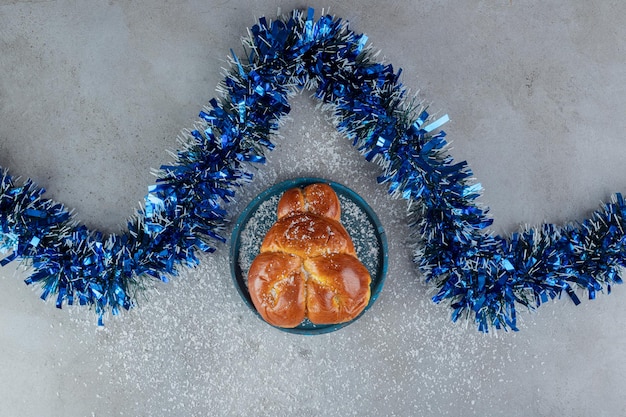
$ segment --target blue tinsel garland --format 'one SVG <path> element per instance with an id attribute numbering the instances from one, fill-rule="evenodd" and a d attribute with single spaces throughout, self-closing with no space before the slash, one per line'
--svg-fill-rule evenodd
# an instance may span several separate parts
<path id="1" fill-rule="evenodd" d="M 470 180 L 471 172 L 465 162 L 455 163 L 446 152 L 445 133 L 438 129 L 448 118 L 432 119 L 426 112 L 405 103 L 405 91 L 392 66 L 373 61 L 365 36 L 351 31 L 345 23 L 328 15 L 315 20 L 312 8 L 306 13 L 296 10 L 289 16 L 269 23 L 264 17 L 251 30 L 251 37 L 243 42 L 247 55 L 240 59 L 233 52 L 233 68 L 220 87 L 224 95 L 200 113 L 202 127 L 184 133 L 184 144 L 174 164 L 162 167 L 156 184 L 149 189 L 144 208 L 128 221 L 128 229 L 124 234 L 105 236 L 76 223 L 61 204 L 42 198 L 43 191 L 29 180 L 18 185 L 6 170 L 0 170 L 0 251 L 7 254 L 0 265 L 19 259 L 28 261 L 34 270 L 25 283 L 39 283 L 43 289 L 42 299 L 55 295 L 57 307 L 68 304 L 94 305 L 101 324 L 105 312 L 131 308 L 135 294 L 148 276 L 167 281 L 167 275 L 175 275 L 179 265 L 197 265 L 196 251 L 211 252 L 213 241 L 222 241 L 227 213 L 224 205 L 231 200 L 237 187 L 252 179 L 247 163 L 264 163 L 264 152 L 275 147 L 270 140 L 281 117 L 289 112 L 288 96 L 295 89 L 309 89 L 332 110 L 338 130 L 350 139 L 367 160 L 376 162 L 383 168 L 378 182 L 387 184 L 390 194 L 409 200 L 411 223 L 419 244 L 414 257 L 427 280 L 438 287 L 434 302 L 449 301 L 453 310 L 452 319 L 473 318 L 482 332 L 492 327 L 516 330 L 516 305 L 535 307 L 566 292 L 577 304 L 576 288 L 586 289 L 590 298 L 615 283 L 621 283 L 620 272 L 625 263 L 626 204 L 619 193 L 590 219 L 563 227 L 547 225 L 517 233 L 507 239 L 484 231 L 492 222 L 475 202 L 482 188 Z"/>

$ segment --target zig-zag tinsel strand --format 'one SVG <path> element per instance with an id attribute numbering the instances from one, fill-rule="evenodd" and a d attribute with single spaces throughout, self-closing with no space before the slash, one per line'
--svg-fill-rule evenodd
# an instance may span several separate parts
<path id="1" fill-rule="evenodd" d="M 9 254 L 1 261 L 3 265 L 15 259 L 27 260 L 34 270 L 26 283 L 39 283 L 43 289 L 42 299 L 56 294 L 56 306 L 77 303 L 94 306 L 102 322 L 103 314 L 130 308 L 146 277 L 167 280 L 167 275 L 175 275 L 178 267 L 198 264 L 196 251 L 211 252 L 215 241 L 223 241 L 228 215 L 226 206 L 241 185 L 253 179 L 247 164 L 265 162 L 265 151 L 275 148 L 270 136 L 278 130 L 280 119 L 289 112 L 288 96 L 298 89 L 312 90 L 330 112 L 339 131 L 346 136 L 366 159 L 378 163 L 383 170 L 377 181 L 387 185 L 390 195 L 408 200 L 411 226 L 418 243 L 414 258 L 426 279 L 437 288 L 434 302 L 448 301 L 452 308 L 452 319 L 472 318 L 483 332 L 492 327 L 516 330 L 516 306 L 534 307 L 565 292 L 576 304 L 580 302 L 575 290 L 584 288 L 591 297 L 621 281 L 620 274 L 625 262 L 626 203 L 620 194 L 585 222 L 563 226 L 545 225 L 514 234 L 509 238 L 491 235 L 487 230 L 492 221 L 476 202 L 481 190 L 465 162 L 457 163 L 447 153 L 446 133 L 439 129 L 448 116 L 435 119 L 422 107 L 407 104 L 405 90 L 392 66 L 375 61 L 365 35 L 353 33 L 343 21 L 327 15 L 315 20 L 312 8 L 305 13 L 298 11 L 272 22 L 262 17 L 244 41 L 244 57 L 232 53 L 232 67 L 220 86 L 221 100 L 212 99 L 200 113 L 198 122 L 192 129 L 184 130 L 180 139 L 182 146 L 172 164 L 161 166 L 156 184 L 149 188 L 144 209 L 132 216 L 124 233 L 105 237 L 76 223 L 62 205 L 42 198 L 43 190 L 36 188 L 30 180 L 19 186 L 5 170 L 0 185 L 0 251 Z"/>

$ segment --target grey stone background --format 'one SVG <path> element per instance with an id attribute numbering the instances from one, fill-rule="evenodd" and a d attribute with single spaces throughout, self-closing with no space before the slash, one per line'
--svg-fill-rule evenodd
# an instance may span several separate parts
<path id="1" fill-rule="evenodd" d="M 88 227 L 115 233 L 139 204 L 154 179 L 149 171 L 168 161 L 166 149 L 176 149 L 177 132 L 192 125 L 199 110 L 214 94 L 230 48 L 238 50 L 241 38 L 258 17 L 312 6 L 349 20 L 354 31 L 365 32 L 386 61 L 403 69 L 403 82 L 441 114 L 448 113 L 452 120 L 446 127 L 456 160 L 467 159 L 485 190 L 482 202 L 491 208 L 496 233 L 513 233 L 520 225 L 581 220 L 614 192 L 626 190 L 623 137 L 626 130 L 626 3 L 617 1 L 412 1 L 387 0 L 310 2 L 264 0 L 242 1 L 14 1 L 0 0 L 0 165 L 47 188 L 49 197 L 65 203 Z M 21 283 L 28 273 L 13 264 L 0 269 L 0 415 L 5 416 L 511 416 L 625 416 L 626 402 L 623 398 L 626 290 L 622 287 L 576 307 L 566 298 L 520 314 L 520 333 L 479 334 L 472 323 L 450 323 L 448 307 L 431 304 L 432 289 L 423 283 L 410 260 L 404 202 L 391 200 L 375 181 L 378 169 L 364 161 L 331 127 L 306 94 L 293 99 L 293 112 L 280 132 L 279 146 L 230 210 L 235 217 L 257 193 L 279 180 L 305 175 L 319 176 L 342 182 L 364 196 L 380 216 L 389 237 L 391 268 L 380 300 L 360 320 L 336 333 L 312 337 L 293 336 L 270 328 L 252 314 L 238 296 L 229 274 L 227 244 L 168 284 L 154 284 L 132 312 L 107 319 L 105 328 L 97 327 L 94 312 L 79 308 L 58 309 L 40 300 L 38 291 Z"/>

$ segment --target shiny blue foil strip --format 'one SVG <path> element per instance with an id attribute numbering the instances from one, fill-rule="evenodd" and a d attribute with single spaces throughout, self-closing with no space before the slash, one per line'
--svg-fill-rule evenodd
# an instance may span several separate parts
<path id="1" fill-rule="evenodd" d="M 231 51 L 233 66 L 222 82 L 223 97 L 211 100 L 199 114 L 199 127 L 188 132 L 174 162 L 161 167 L 156 184 L 149 188 L 144 207 L 129 219 L 127 230 L 118 235 L 105 236 L 76 223 L 61 204 L 42 198 L 44 191 L 28 180 L 18 185 L 6 170 L 0 170 L 0 265 L 19 259 L 27 261 L 33 268 L 25 283 L 41 285 L 43 300 L 54 296 L 57 308 L 75 303 L 94 307 L 101 325 L 107 313 L 115 314 L 132 307 L 145 278 L 166 281 L 177 274 L 179 267 L 198 264 L 197 252 L 213 252 L 216 242 L 224 242 L 229 215 L 227 207 L 239 187 L 253 179 L 249 164 L 265 164 L 265 152 L 273 150 L 272 134 L 277 131 L 280 119 L 290 111 L 288 99 L 293 89 L 310 89 L 331 109 L 338 131 L 345 135 L 367 160 L 380 164 L 382 171 L 377 181 L 387 186 L 390 194 L 409 201 L 409 224 L 418 243 L 414 258 L 425 279 L 438 289 L 432 300 L 450 304 L 452 320 L 471 319 L 483 333 L 495 328 L 517 330 L 517 309 L 521 306 L 530 310 L 564 294 L 578 305 L 582 290 L 592 299 L 622 281 L 621 274 L 626 262 L 626 205 L 620 193 L 585 221 L 560 227 L 548 224 L 515 233 L 508 238 L 494 235 L 485 230 L 492 224 L 486 209 L 475 203 L 482 190 L 465 162 L 455 162 L 447 152 L 446 133 L 440 129 L 449 119 L 447 115 L 435 119 L 424 109 L 406 104 L 404 88 L 393 66 L 374 61 L 367 47 L 367 36 L 353 32 L 343 20 L 328 16 L 315 17 L 313 8 L 271 21 L 263 17 L 251 28 L 243 56 Z"/>

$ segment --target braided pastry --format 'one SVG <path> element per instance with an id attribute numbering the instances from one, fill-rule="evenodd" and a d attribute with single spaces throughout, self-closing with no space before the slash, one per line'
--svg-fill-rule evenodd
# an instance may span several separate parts
<path id="1" fill-rule="evenodd" d="M 248 289 L 254 305 L 264 320 L 275 326 L 287 328 L 297 327 L 306 317 L 314 324 L 336 324 L 352 320 L 360 314 L 369 302 L 371 277 L 364 265 L 358 260 L 352 240 L 340 221 L 341 210 L 339 200 L 333 189 L 328 184 L 316 183 L 302 188 L 294 188 L 285 192 L 279 201 L 277 209 L 278 220 L 267 233 L 261 245 L 260 253 L 254 260 L 248 273 Z"/>

